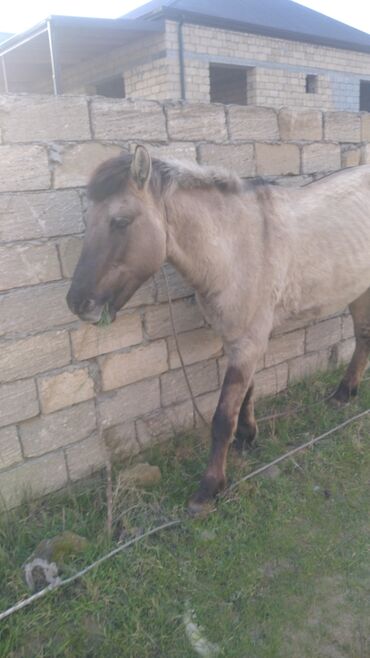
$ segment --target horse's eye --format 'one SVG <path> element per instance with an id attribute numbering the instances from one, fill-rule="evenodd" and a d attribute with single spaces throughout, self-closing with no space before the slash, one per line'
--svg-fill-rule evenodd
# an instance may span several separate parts
<path id="1" fill-rule="evenodd" d="M 110 226 L 112 230 L 116 229 L 121 230 L 126 228 L 131 222 L 131 218 L 118 216 L 116 217 L 112 217 L 110 221 Z"/>

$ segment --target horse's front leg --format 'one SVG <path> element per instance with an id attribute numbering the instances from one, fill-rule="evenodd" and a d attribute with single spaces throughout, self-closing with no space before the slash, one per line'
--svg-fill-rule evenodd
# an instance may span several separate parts
<path id="1" fill-rule="evenodd" d="M 224 488 L 226 480 L 225 472 L 227 455 L 229 446 L 233 439 L 238 420 L 240 410 L 248 390 L 251 386 L 253 377 L 258 360 L 266 345 L 253 345 L 249 344 L 248 357 L 238 361 L 233 358 L 226 372 L 218 404 L 212 422 L 212 443 L 208 466 L 201 480 L 200 487 L 189 503 L 189 512 L 195 514 L 202 512 L 214 498 L 218 492 Z"/>

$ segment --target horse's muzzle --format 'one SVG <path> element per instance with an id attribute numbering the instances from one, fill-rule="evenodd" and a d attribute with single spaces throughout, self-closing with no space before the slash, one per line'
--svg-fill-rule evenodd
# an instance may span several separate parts
<path id="1" fill-rule="evenodd" d="M 68 292 L 66 299 L 68 306 L 72 313 L 78 316 L 82 320 L 87 322 L 96 323 L 100 320 L 104 306 L 105 305 L 90 298 L 84 298 L 75 294 L 72 288 Z"/>

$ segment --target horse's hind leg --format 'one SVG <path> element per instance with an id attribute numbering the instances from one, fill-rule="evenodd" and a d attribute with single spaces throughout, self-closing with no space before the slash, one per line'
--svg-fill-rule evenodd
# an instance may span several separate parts
<path id="1" fill-rule="evenodd" d="M 357 394 L 359 385 L 368 363 L 368 359 L 370 351 L 370 287 L 366 292 L 353 302 L 349 307 L 353 319 L 356 344 L 354 353 L 346 372 L 334 396 L 335 400 L 341 403 L 348 402 L 352 396 Z"/>
<path id="2" fill-rule="evenodd" d="M 237 428 L 235 434 L 235 440 L 234 445 L 237 450 L 241 451 L 252 444 L 256 437 L 257 433 L 257 425 L 254 413 L 253 382 L 249 388 L 246 394 L 242 405 L 239 414 Z"/>

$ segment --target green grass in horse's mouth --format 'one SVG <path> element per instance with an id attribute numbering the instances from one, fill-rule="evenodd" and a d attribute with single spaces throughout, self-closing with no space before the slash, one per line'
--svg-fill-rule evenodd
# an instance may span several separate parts
<path id="1" fill-rule="evenodd" d="M 96 325 L 100 327 L 105 327 L 110 325 L 112 321 L 109 309 L 109 305 L 106 303 L 103 308 L 101 316 L 99 321 Z"/>

